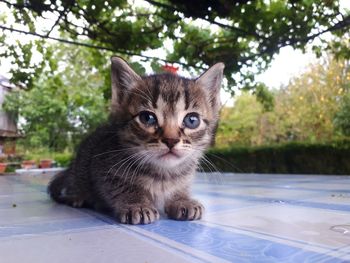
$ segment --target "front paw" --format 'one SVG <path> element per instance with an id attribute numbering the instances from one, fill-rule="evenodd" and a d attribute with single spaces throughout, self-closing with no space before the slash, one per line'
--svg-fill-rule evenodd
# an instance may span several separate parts
<path id="1" fill-rule="evenodd" d="M 117 215 L 117 219 L 118 219 L 120 223 L 127 224 L 149 224 L 159 219 L 159 213 L 156 208 L 155 208 L 151 206 L 139 204 L 134 204 L 132 205 L 126 205 L 118 209 Z"/>
<path id="2" fill-rule="evenodd" d="M 192 199 L 187 199 L 189 200 L 179 200 L 175 201 L 170 204 L 165 208 L 165 212 L 167 213 L 169 218 L 177 220 L 197 220 L 201 218 L 204 213 L 204 208 L 202 204 L 197 201 Z"/>

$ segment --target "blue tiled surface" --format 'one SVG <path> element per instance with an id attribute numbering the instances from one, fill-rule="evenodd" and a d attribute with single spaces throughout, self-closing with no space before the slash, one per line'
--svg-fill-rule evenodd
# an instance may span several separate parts
<path id="1" fill-rule="evenodd" d="M 51 174 L 0 176 L 0 262 L 163 262 L 350 262 L 350 176 L 344 176 L 225 174 L 198 174 L 193 189 L 194 195 L 206 205 L 206 214 L 203 220 L 191 222 L 179 222 L 163 218 L 154 224 L 138 226 L 122 225 L 118 224 L 110 217 L 85 209 L 76 209 L 54 203 L 46 195 L 46 186 Z"/>

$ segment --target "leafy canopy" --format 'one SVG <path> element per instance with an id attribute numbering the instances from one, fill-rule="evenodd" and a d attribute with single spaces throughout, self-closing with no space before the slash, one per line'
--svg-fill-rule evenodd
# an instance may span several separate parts
<path id="1" fill-rule="evenodd" d="M 4 23 L 1 29 L 10 28 L 10 17 L 14 17 L 16 23 L 24 25 L 25 31 L 43 38 L 58 37 L 53 32 L 59 31 L 65 42 L 87 45 L 97 50 L 93 53 L 98 57 L 106 50 L 128 57 L 136 55 L 154 64 L 161 58 L 144 55 L 144 51 L 153 50 L 163 47 L 165 42 L 174 46 L 168 49 L 166 61 L 179 63 L 193 71 L 200 71 L 221 60 L 226 65 L 225 74 L 232 92 L 232 86 L 249 89 L 255 87 L 254 76 L 267 68 L 273 57 L 284 45 L 303 49 L 308 42 L 328 32 L 335 34 L 339 40 L 329 44 L 323 40 L 314 49 L 317 53 L 330 48 L 343 57 L 350 57 L 349 50 L 340 38 L 348 31 L 350 23 L 350 12 L 340 9 L 339 0 L 220 0 L 216 1 L 206 0 L 118 0 L 114 1 L 96 0 L 59 1 L 51 0 L 0 0 L 0 4 L 8 9 L 13 14 L 1 18 Z M 9 49 L 0 56 L 13 57 L 13 63 L 19 66 L 13 71 L 15 81 L 25 83 L 29 89 L 32 85 L 31 78 L 44 67 L 46 55 L 45 46 L 42 40 L 25 44 L 18 43 L 14 45 L 1 42 Z M 40 53 L 44 54 L 41 64 L 33 66 L 31 62 L 31 53 L 34 48 Z"/>

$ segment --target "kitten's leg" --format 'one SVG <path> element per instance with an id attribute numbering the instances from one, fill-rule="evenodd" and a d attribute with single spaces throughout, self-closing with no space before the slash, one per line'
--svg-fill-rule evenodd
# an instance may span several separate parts
<path id="1" fill-rule="evenodd" d="M 168 216 L 169 218 L 177 220 L 196 220 L 201 219 L 201 218 L 204 213 L 204 207 L 201 203 L 196 200 L 192 199 L 187 192 L 188 191 L 182 191 L 184 192 L 179 192 L 174 195 L 173 197 L 166 201 L 165 206 L 165 212 Z"/>
<path id="2" fill-rule="evenodd" d="M 81 194 L 78 188 L 74 183 L 73 177 L 68 168 L 68 170 L 59 173 L 53 178 L 49 184 L 48 188 L 48 192 L 51 198 L 57 202 L 66 204 L 75 207 L 82 207 L 86 198 Z"/>
<path id="3" fill-rule="evenodd" d="M 140 189 L 135 191 L 124 193 L 119 194 L 114 200 L 113 205 L 114 213 L 117 219 L 120 223 L 127 224 L 149 224 L 159 219 L 160 216 L 159 213 L 145 191 Z"/>

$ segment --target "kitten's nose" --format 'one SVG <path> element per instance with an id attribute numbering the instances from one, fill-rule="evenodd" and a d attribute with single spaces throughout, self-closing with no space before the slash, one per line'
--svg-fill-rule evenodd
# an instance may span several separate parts
<path id="1" fill-rule="evenodd" d="M 169 149 L 171 149 L 181 140 L 177 139 L 167 138 L 163 138 L 161 141 L 168 146 Z"/>

